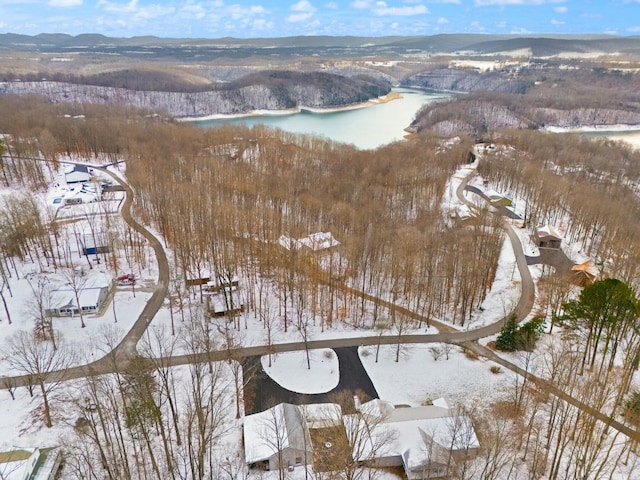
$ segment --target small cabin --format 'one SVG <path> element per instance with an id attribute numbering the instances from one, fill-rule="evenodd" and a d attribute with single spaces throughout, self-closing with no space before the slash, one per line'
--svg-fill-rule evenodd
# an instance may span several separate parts
<path id="1" fill-rule="evenodd" d="M 574 282 L 579 285 L 584 287 L 593 283 L 597 278 L 599 274 L 599 270 L 591 260 L 573 266 L 571 270 L 573 277 Z"/>
<path id="2" fill-rule="evenodd" d="M 558 230 L 554 227 L 550 225 L 547 225 L 536 228 L 534 235 L 534 241 L 536 245 L 540 248 L 544 248 L 557 249 L 561 248 L 562 237 Z"/>
<path id="3" fill-rule="evenodd" d="M 213 317 L 220 317 L 238 315 L 244 311 L 244 299 L 241 291 L 236 287 L 224 287 L 217 292 L 206 296 L 209 313 Z"/>
<path id="4" fill-rule="evenodd" d="M 79 239 L 82 247 L 82 255 L 93 255 L 100 254 L 109 253 L 110 250 L 108 244 L 107 235 L 101 232 L 96 232 L 94 233 L 82 234 Z"/>

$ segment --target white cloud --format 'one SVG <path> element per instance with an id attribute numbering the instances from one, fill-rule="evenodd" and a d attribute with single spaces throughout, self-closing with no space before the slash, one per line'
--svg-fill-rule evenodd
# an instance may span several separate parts
<path id="1" fill-rule="evenodd" d="M 516 27 L 512 28 L 510 33 L 512 34 L 523 35 L 527 35 L 532 33 L 532 32 L 524 28 L 520 27 Z"/>
<path id="2" fill-rule="evenodd" d="M 166 6 L 158 4 L 151 4 L 142 6 L 138 5 L 138 0 L 131 0 L 127 3 L 124 4 L 116 3 L 106 0 L 99 0 L 97 5 L 107 12 L 127 16 L 127 20 L 138 20 L 153 19 L 169 15 L 175 13 L 175 8 L 171 6 Z"/>
<path id="3" fill-rule="evenodd" d="M 306 21 L 312 18 L 314 14 L 310 13 L 298 13 L 294 14 L 290 14 L 286 19 L 287 22 L 292 23 L 298 23 Z"/>
<path id="4" fill-rule="evenodd" d="M 369 0 L 356 0 L 350 4 L 352 8 L 357 9 L 367 9 L 371 8 L 372 4 L 373 3 Z"/>
<path id="5" fill-rule="evenodd" d="M 495 6 L 518 5 L 542 5 L 549 4 L 564 3 L 565 0 L 474 0 L 474 4 L 477 6 Z"/>
<path id="6" fill-rule="evenodd" d="M 297 12 L 310 12 L 312 13 L 316 11 L 316 8 L 307 0 L 300 0 L 300 1 L 290 7 L 291 10 Z"/>
<path id="7" fill-rule="evenodd" d="M 83 2 L 83 0 L 49 0 L 48 3 L 49 6 L 58 7 L 68 7 L 81 6 Z"/>
<path id="8" fill-rule="evenodd" d="M 444 24 L 448 24 L 449 22 L 449 20 L 448 19 L 444 17 L 440 17 L 439 19 L 438 17 L 437 23 L 442 25 Z"/>
<path id="9" fill-rule="evenodd" d="M 429 12 L 426 6 L 421 4 L 413 6 L 391 7 L 387 6 L 384 2 L 377 2 L 376 7 L 372 9 L 372 13 L 378 16 L 410 16 L 428 14 Z"/>
<path id="10" fill-rule="evenodd" d="M 337 3 L 331 1 L 326 4 L 325 5 L 326 8 L 335 10 L 336 9 L 340 8 L 339 7 Z"/>
<path id="11" fill-rule="evenodd" d="M 105 11 L 109 12 L 118 13 L 134 13 L 138 8 L 137 4 L 139 0 L 131 0 L 129 3 L 123 4 L 111 2 L 107 0 L 99 0 L 96 6 L 102 7 Z"/>
<path id="12" fill-rule="evenodd" d="M 307 0 L 300 0 L 300 1 L 290 7 L 290 8 L 294 13 L 290 14 L 286 19 L 287 22 L 294 23 L 304 22 L 310 20 L 313 16 L 317 9 Z"/>
<path id="13" fill-rule="evenodd" d="M 246 20 L 250 17 L 258 15 L 263 15 L 268 13 L 266 9 L 259 5 L 255 5 L 246 7 L 236 4 L 229 6 L 226 11 L 226 15 L 230 17 L 235 20 Z"/>
<path id="14" fill-rule="evenodd" d="M 394 22 L 390 24 L 390 28 L 395 30 L 396 29 L 399 27 L 399 23 L 398 22 Z"/>
<path id="15" fill-rule="evenodd" d="M 252 26 L 254 31 L 263 31 L 272 30 L 274 26 L 274 23 L 265 19 L 260 18 L 253 21 Z"/>
<path id="16" fill-rule="evenodd" d="M 551 24 L 557 26 L 561 25 L 565 25 L 566 23 L 566 22 L 562 20 L 552 19 L 551 22 Z"/>
<path id="17" fill-rule="evenodd" d="M 554 11 L 557 13 L 562 14 L 564 14 L 568 12 L 568 7 L 564 6 L 557 6 L 559 7 L 554 7 Z"/>
<path id="18" fill-rule="evenodd" d="M 199 4 L 187 4 L 181 9 L 181 13 L 183 13 L 190 18 L 201 19 L 206 18 L 207 12 L 203 6 Z"/>

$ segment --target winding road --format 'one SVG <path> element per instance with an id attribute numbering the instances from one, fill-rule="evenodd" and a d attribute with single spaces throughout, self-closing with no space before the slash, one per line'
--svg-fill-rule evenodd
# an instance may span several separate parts
<path id="1" fill-rule="evenodd" d="M 381 337 L 377 335 L 353 338 L 317 340 L 306 342 L 295 342 L 243 347 L 232 350 L 209 351 L 197 354 L 177 355 L 161 359 L 165 365 L 176 366 L 200 362 L 228 360 L 231 356 L 236 359 L 276 353 L 322 348 L 347 348 L 365 345 L 414 344 L 441 342 L 456 344 L 523 376 L 555 395 L 631 438 L 640 442 L 640 433 L 568 395 L 558 387 L 499 356 L 490 349 L 479 344 L 478 340 L 498 333 L 508 318 L 514 313 L 519 320 L 525 319 L 531 311 L 535 298 L 535 288 L 519 238 L 511 225 L 506 225 L 505 230 L 513 248 L 517 267 L 521 277 L 521 296 L 513 312 L 496 322 L 473 330 L 460 331 L 449 325 L 429 319 L 409 310 L 339 283 L 334 282 L 334 286 L 384 307 L 438 328 L 439 334 L 386 335 Z M 134 190 L 119 177 L 107 170 L 106 166 L 98 169 L 111 177 L 126 191 L 126 198 L 121 208 L 121 215 L 127 224 L 146 239 L 154 250 L 159 270 L 156 288 L 135 323 L 117 346 L 103 357 L 89 364 L 48 373 L 48 381 L 63 381 L 110 373 L 126 368 L 127 363 L 138 356 L 137 344 L 166 298 L 169 282 L 169 265 L 165 251 L 160 241 L 146 228 L 136 221 L 131 211 L 134 197 Z M 0 377 L 0 388 L 26 386 L 34 382 L 28 375 L 8 377 Z M 468 182 L 476 174 L 474 169 L 458 185 L 456 193 L 460 201 L 468 205 L 472 210 L 478 207 L 465 197 Z"/>

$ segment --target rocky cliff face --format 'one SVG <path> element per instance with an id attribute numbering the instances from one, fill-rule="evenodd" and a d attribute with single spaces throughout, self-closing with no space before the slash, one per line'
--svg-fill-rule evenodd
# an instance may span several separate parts
<path id="1" fill-rule="evenodd" d="M 250 112 L 254 110 L 280 110 L 298 107 L 328 108 L 357 103 L 388 93 L 391 88 L 379 82 L 361 82 L 356 85 L 350 84 L 349 78 L 341 82 L 329 82 L 325 84 L 299 82 L 291 85 L 265 85 L 258 83 L 219 90 L 187 93 L 131 90 L 127 89 L 59 82 L 44 81 L 38 82 L 0 82 L 0 94 L 33 95 L 40 95 L 54 102 L 67 102 L 97 104 L 120 104 L 155 111 L 164 111 L 178 118 L 207 116 L 217 114 L 237 114 Z"/>

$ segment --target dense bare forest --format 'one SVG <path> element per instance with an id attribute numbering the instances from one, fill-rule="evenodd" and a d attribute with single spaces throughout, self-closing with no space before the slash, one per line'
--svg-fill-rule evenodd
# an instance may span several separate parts
<path id="1" fill-rule="evenodd" d="M 210 266 L 225 280 L 238 273 L 249 291 L 262 292 L 260 285 L 270 283 L 279 293 L 277 301 L 285 327 L 304 329 L 303 313 L 328 329 L 337 320 L 368 329 L 385 324 L 399 334 L 411 320 L 363 302 L 361 297 L 335 287 L 338 282 L 380 296 L 434 319 L 444 317 L 464 326 L 490 289 L 503 239 L 500 219 L 485 209 L 465 222 L 445 216 L 440 207 L 449 194 L 446 183 L 458 166 L 469 161 L 475 138 L 465 136 L 452 143 L 424 132 L 412 140 L 365 152 L 330 141 L 259 128 L 225 128 L 205 130 L 146 117 L 145 112 L 111 107 L 48 104 L 36 99 L 5 96 L 0 97 L 0 132 L 4 133 L 1 180 L 7 186 L 25 185 L 34 190 L 45 188 L 47 164 L 32 161 L 42 157 L 53 162 L 74 154 L 98 161 L 126 160 L 126 178 L 136 191 L 136 215 L 157 229 L 172 252 L 174 272 L 169 300 L 192 326 L 192 337 L 178 339 L 165 332 L 141 345 L 143 354 L 169 354 L 180 344 L 190 355 L 212 347 L 208 322 L 202 322 L 201 299 L 184 294 L 184 279 Z M 142 361 L 109 377 L 87 379 L 74 406 L 83 419 L 76 427 L 77 435 L 68 445 L 71 478 L 219 478 L 224 475 L 243 475 L 242 459 L 232 454 L 239 446 L 219 443 L 229 424 L 221 416 L 229 401 L 217 394 L 224 389 L 242 390 L 242 380 L 233 358 L 229 364 L 195 364 L 177 378 L 167 364 Z M 627 147 L 610 142 L 537 132 L 488 129 L 483 136 L 496 147 L 485 151 L 477 170 L 490 185 L 527 203 L 525 224 L 564 223 L 569 241 L 581 243 L 583 251 L 595 261 L 604 277 L 615 277 L 630 285 L 629 300 L 638 288 L 638 190 L 640 155 Z M 460 464 L 452 475 L 459 479 L 540 478 L 603 478 L 621 469 L 633 472 L 637 444 L 546 388 L 517 376 L 502 401 L 480 412 L 469 411 L 481 433 L 481 450 L 477 461 Z M 571 282 L 548 270 L 540 281 L 536 308 L 562 335 L 539 350 L 520 354 L 518 363 L 593 408 L 636 428 L 634 375 L 640 350 L 639 333 L 631 315 L 607 327 L 606 335 L 597 336 L 578 318 L 569 318 L 575 296 Z M 23 197 L 2 203 L 2 257 L 7 265 L 35 248 L 57 257 L 47 226 L 56 225 Z M 296 238 L 318 231 L 330 231 L 341 242 L 339 254 L 321 262 L 275 246 L 281 234 Z M 273 305 L 259 294 L 248 297 L 248 308 L 263 321 L 266 333 L 273 325 Z M 221 324 L 215 346 L 236 346 L 242 326 L 236 320 Z M 181 390 L 184 409 L 177 410 L 175 389 Z"/>

